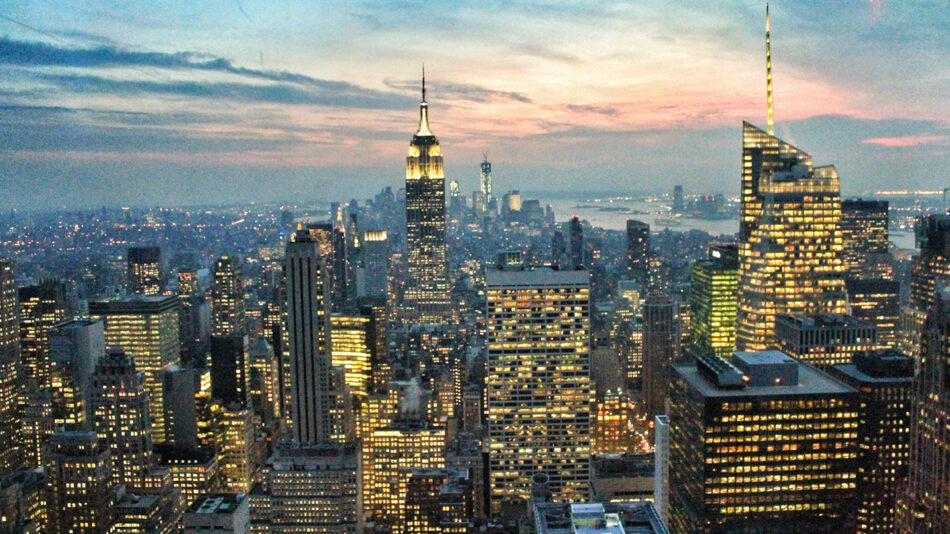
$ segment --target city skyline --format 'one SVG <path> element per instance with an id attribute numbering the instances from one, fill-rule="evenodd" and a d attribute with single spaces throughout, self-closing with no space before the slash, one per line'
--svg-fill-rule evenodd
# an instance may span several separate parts
<path id="1" fill-rule="evenodd" d="M 593 182 L 601 191 L 665 191 L 671 178 L 692 193 L 736 193 L 740 158 L 735 144 L 741 119 L 765 127 L 764 5 L 756 2 L 666 7 L 514 4 L 491 10 L 475 5 L 442 10 L 399 4 L 269 8 L 245 0 L 220 9 L 209 6 L 136 4 L 105 11 L 27 1 L 0 13 L 0 67 L 6 72 L 0 90 L 3 187 L 10 192 L 0 209 L 80 208 L 107 205 L 169 205 L 324 197 L 363 197 L 385 185 L 399 186 L 405 132 L 414 125 L 420 63 L 428 65 L 430 98 L 449 159 L 445 178 L 459 180 L 465 193 L 478 188 L 478 164 L 486 151 L 494 164 L 498 190 L 519 189 L 543 179 L 549 190 L 573 190 Z M 841 172 L 844 196 L 893 185 L 936 188 L 938 170 L 947 164 L 947 68 L 941 60 L 949 49 L 946 14 L 938 7 L 873 1 L 850 5 L 772 3 L 772 55 L 777 135 L 795 144 L 817 147 L 816 162 L 834 161 Z"/>

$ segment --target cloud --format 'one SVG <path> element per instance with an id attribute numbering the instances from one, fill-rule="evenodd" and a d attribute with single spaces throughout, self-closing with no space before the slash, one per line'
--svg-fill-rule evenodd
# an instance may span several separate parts
<path id="1" fill-rule="evenodd" d="M 622 114 L 620 111 L 613 107 L 607 106 L 587 105 L 569 104 L 565 108 L 578 113 L 592 113 L 613 116 L 618 116 Z"/>
<path id="2" fill-rule="evenodd" d="M 949 139 L 944 135 L 910 135 L 912 136 L 888 137 L 880 137 L 870 138 L 862 140 L 863 143 L 887 147 L 908 147 L 920 145 L 944 143 Z"/>
<path id="3" fill-rule="evenodd" d="M 440 100 L 450 101 L 455 100 L 461 100 L 482 103 L 504 100 L 514 101 L 524 103 L 532 103 L 531 99 L 523 93 L 496 90 L 470 84 L 446 82 L 427 82 L 427 90 L 433 95 L 437 94 Z M 420 91 L 420 80 L 385 80 L 384 84 L 391 89 Z"/>

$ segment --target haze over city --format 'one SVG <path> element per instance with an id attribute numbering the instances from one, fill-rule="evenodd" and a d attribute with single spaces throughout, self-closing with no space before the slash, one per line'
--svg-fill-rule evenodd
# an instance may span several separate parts
<path id="1" fill-rule="evenodd" d="M 131 205 L 145 206 L 365 196 L 402 181 L 406 134 L 415 124 L 422 64 L 427 70 L 432 121 L 446 152 L 446 177 L 473 189 L 483 152 L 490 154 L 499 186 L 550 191 L 666 192 L 670 183 L 682 183 L 690 193 L 738 193 L 740 120 L 765 123 L 765 95 L 762 2 L 611 3 L 597 6 L 582 2 L 450 3 L 356 2 L 278 3 L 237 0 L 225 2 L 133 2 L 114 5 L 42 1 L 9 1 L 0 11 L 0 161 L 0 208 L 39 209 Z M 776 134 L 792 144 L 810 147 L 817 164 L 833 162 L 841 173 L 843 195 L 890 188 L 937 188 L 948 162 L 950 15 L 941 2 L 777 2 L 772 4 Z"/>

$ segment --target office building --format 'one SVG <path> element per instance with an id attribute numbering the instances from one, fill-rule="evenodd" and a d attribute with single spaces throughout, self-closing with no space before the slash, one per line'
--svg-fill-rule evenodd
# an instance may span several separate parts
<path id="1" fill-rule="evenodd" d="M 52 388 L 52 372 L 49 354 L 48 335 L 50 328 L 66 320 L 66 292 L 64 283 L 53 279 L 46 279 L 38 285 L 22 287 L 18 290 L 19 312 L 20 344 L 23 377 L 29 388 Z"/>
<path id="2" fill-rule="evenodd" d="M 70 429 L 77 429 L 87 421 L 90 415 L 88 403 L 93 372 L 99 359 L 106 353 L 105 346 L 104 324 L 100 321 L 78 319 L 56 325 L 49 330 L 49 355 L 52 372 L 53 395 L 57 425 L 67 425 Z"/>
<path id="3" fill-rule="evenodd" d="M 411 469 L 407 484 L 405 511 L 405 525 L 402 530 L 407 534 L 467 534 L 474 528 L 473 489 L 468 470 L 463 468 L 425 469 Z"/>
<path id="4" fill-rule="evenodd" d="M 630 419 L 629 414 L 630 400 L 621 386 L 620 388 L 598 391 L 592 410 L 592 420 L 591 445 L 593 453 L 615 453 L 624 452 L 631 448 L 632 442 L 630 431 Z"/>
<path id="5" fill-rule="evenodd" d="M 366 399 L 372 383 L 372 351 L 369 345 L 371 334 L 371 318 L 362 315 L 352 316 L 333 314 L 331 318 L 332 336 L 332 366 L 341 367 L 345 370 L 345 381 L 351 393 L 361 399 Z"/>
<path id="6" fill-rule="evenodd" d="M 574 269 L 583 269 L 585 265 L 585 249 L 583 229 L 581 222 L 577 216 L 573 216 L 568 223 L 569 243 L 570 247 L 569 252 L 569 259 L 570 263 L 569 268 Z"/>
<path id="7" fill-rule="evenodd" d="M 361 243 L 362 265 L 362 282 L 358 293 L 359 297 L 367 297 L 383 299 L 387 299 L 389 294 L 389 266 L 390 260 L 389 239 L 386 230 L 365 230 Z"/>
<path id="8" fill-rule="evenodd" d="M 118 488 L 114 517 L 114 534 L 177 534 L 185 507 L 179 490 L 174 486 L 172 477 L 168 469 L 151 469 L 136 487 Z"/>
<path id="9" fill-rule="evenodd" d="M 341 224 L 342 220 L 337 218 L 336 222 L 332 221 L 307 225 L 307 230 L 311 236 L 318 244 L 318 249 L 323 256 L 329 287 L 328 287 L 331 311 L 339 311 L 348 305 L 349 299 L 348 288 L 350 287 L 351 265 L 348 260 L 347 237 Z"/>
<path id="10" fill-rule="evenodd" d="M 35 532 L 40 533 L 49 531 L 42 530 L 48 525 L 47 488 L 47 478 L 44 471 L 21 466 L 0 477 L 0 515 L 3 519 L 0 528 L 4 533 Z"/>
<path id="11" fill-rule="evenodd" d="M 250 532 L 249 500 L 246 493 L 207 493 L 192 501 L 183 516 L 182 523 L 184 534 L 243 534 Z"/>
<path id="12" fill-rule="evenodd" d="M 52 389 L 36 389 L 23 394 L 26 400 L 20 415 L 20 423 L 21 421 L 19 451 L 24 465 L 35 468 L 45 466 L 47 446 L 50 438 L 57 429 Z"/>
<path id="13" fill-rule="evenodd" d="M 833 166 L 813 167 L 811 156 L 749 124 L 744 122 L 742 198 L 739 254 L 740 258 L 740 276 L 737 319 L 737 347 L 742 350 L 763 350 L 773 345 L 775 315 L 786 314 L 847 313 L 847 300 L 844 284 L 845 266 L 842 257 L 840 221 L 841 215 L 840 186 L 837 172 Z"/>
<path id="14" fill-rule="evenodd" d="M 21 375 L 20 346 L 19 339 L 20 334 L 17 310 L 17 292 L 15 284 L 15 275 L 12 261 L 0 257 L 0 475 L 8 473 L 14 469 L 18 463 L 17 459 L 18 421 L 17 422 L 18 386 Z"/>
<path id="15" fill-rule="evenodd" d="M 535 533 L 541 534 L 621 534 L 632 533 L 655 534 L 667 534 L 669 531 L 659 517 L 652 503 L 648 501 L 634 501 L 630 502 L 560 503 L 543 502 L 535 504 L 533 509 Z"/>
<path id="16" fill-rule="evenodd" d="M 669 440 L 670 426 L 669 416 L 660 415 L 655 418 L 654 465 L 654 478 L 653 499 L 657 512 L 666 525 L 668 522 L 669 500 L 669 464 L 670 444 Z"/>
<path id="17" fill-rule="evenodd" d="M 114 494 L 111 482 L 111 467 L 109 446 L 102 440 L 97 440 L 96 432 L 57 432 L 51 438 L 49 460 L 46 466 L 49 487 L 48 494 L 48 515 L 47 532 L 54 534 L 86 533 L 91 534 L 110 534 L 113 528 L 114 514 Z"/>
<path id="18" fill-rule="evenodd" d="M 294 440 L 301 444 L 318 444 L 333 441 L 347 441 L 350 436 L 347 432 L 346 421 L 351 415 L 344 384 L 338 381 L 332 368 L 331 321 L 328 280 L 324 255 L 320 252 L 317 241 L 307 231 L 299 230 L 293 240 L 287 245 L 286 260 L 288 327 L 288 339 L 290 358 L 289 410 Z"/>
<path id="19" fill-rule="evenodd" d="M 127 273 L 129 294 L 143 294 L 156 295 L 161 293 L 164 285 L 164 268 L 161 247 L 129 247 L 127 253 Z"/>
<path id="20" fill-rule="evenodd" d="M 150 430 L 149 405 L 144 373 L 137 370 L 131 356 L 115 348 L 100 359 L 93 374 L 90 403 L 92 412 L 92 427 L 99 439 L 111 449 L 111 473 L 113 485 L 124 484 L 134 487 L 141 485 L 143 474 L 152 467 L 152 438 Z"/>
<path id="21" fill-rule="evenodd" d="M 877 279 L 858 279 L 850 278 L 845 281 L 851 314 L 856 319 L 874 325 L 877 330 L 877 344 L 881 347 L 895 347 L 897 343 L 897 325 L 901 317 L 900 300 L 900 282 L 895 280 Z"/>
<path id="22" fill-rule="evenodd" d="M 833 365 L 850 363 L 856 353 L 877 349 L 877 332 L 875 326 L 847 315 L 829 314 L 814 314 L 812 315 L 778 315 L 775 320 L 775 347 L 803 362 L 816 366 L 824 370 Z"/>
<path id="23" fill-rule="evenodd" d="M 220 471 L 220 479 L 221 487 L 233 492 L 247 492 L 251 487 L 256 466 L 254 449 L 255 445 L 254 425 L 252 415 L 249 409 L 239 409 L 229 408 L 222 411 L 219 417 L 216 449 Z"/>
<path id="24" fill-rule="evenodd" d="M 893 280 L 894 272 L 889 253 L 889 221 L 888 217 L 889 205 L 888 201 L 852 199 L 842 201 L 841 216 L 841 232 L 843 243 L 843 256 L 848 279 L 874 279 Z"/>
<path id="25" fill-rule="evenodd" d="M 197 413 L 196 396 L 200 387 L 198 370 L 191 368 L 184 368 L 176 364 L 166 368 L 163 375 L 163 407 L 165 434 L 165 442 L 185 451 L 198 446 L 197 425 Z"/>
<path id="26" fill-rule="evenodd" d="M 445 324 L 451 316 L 450 295 L 451 287 L 448 273 L 445 218 L 445 191 L 442 154 L 439 141 L 430 130 L 424 80 L 423 75 L 422 96 L 419 127 L 410 144 L 406 172 L 406 197 L 408 285 L 404 299 L 413 322 L 422 323 Z"/>
<path id="27" fill-rule="evenodd" d="M 166 367 L 180 362 L 180 343 L 178 333 L 178 300 L 177 296 L 134 295 L 127 297 L 89 303 L 90 316 L 94 320 L 102 320 L 105 324 L 106 347 L 111 348 L 120 348 L 134 359 L 136 370 L 144 372 L 146 388 L 148 394 L 153 443 L 162 443 L 165 439 L 163 379 Z"/>
<path id="28" fill-rule="evenodd" d="M 912 416 L 910 420 L 910 449 L 907 480 L 898 502 L 897 531 L 903 534 L 935 534 L 950 531 L 950 292 L 945 287 L 933 300 L 926 317 L 921 341 L 918 373 L 912 390 Z"/>
<path id="29" fill-rule="evenodd" d="M 247 406 L 250 368 L 249 355 L 249 344 L 248 335 L 241 333 L 235 333 L 230 335 L 212 336 L 210 345 L 211 353 L 211 397 L 225 407 L 234 403 L 242 407 Z"/>
<path id="30" fill-rule="evenodd" d="M 861 398 L 858 433 L 860 441 L 860 465 L 857 489 L 859 500 L 856 517 L 858 533 L 895 533 L 896 496 L 906 477 L 909 451 L 909 422 L 912 418 L 911 397 L 914 374 L 914 361 L 899 352 L 879 350 L 855 353 L 852 363 L 834 365 L 828 370 L 830 374 L 860 392 Z"/>
<path id="31" fill-rule="evenodd" d="M 643 305 L 643 363 L 642 380 L 643 388 L 642 411 L 649 422 L 657 416 L 666 413 L 666 403 L 669 384 L 670 364 L 678 360 L 680 353 L 679 303 L 666 295 L 650 295 Z"/>
<path id="32" fill-rule="evenodd" d="M 919 249 L 919 253 L 911 259 L 911 283 L 909 301 L 911 307 L 926 313 L 934 301 L 935 292 L 940 283 L 950 278 L 950 214 L 919 216 L 916 222 L 916 244 Z"/>
<path id="33" fill-rule="evenodd" d="M 154 447 L 157 466 L 162 469 L 167 469 L 172 478 L 173 484 L 180 492 L 182 503 L 186 506 L 194 502 L 198 497 L 209 492 L 218 487 L 219 471 L 217 459 L 212 450 L 201 447 L 197 447 L 189 449 L 179 448 L 165 444 Z"/>
<path id="34" fill-rule="evenodd" d="M 549 475 L 552 494 L 559 501 L 583 500 L 588 494 L 591 419 L 590 409 L 591 391 L 589 374 L 590 356 L 590 300 L 589 279 L 587 271 L 558 271 L 547 268 L 519 269 L 500 265 L 486 270 L 487 316 L 487 351 L 486 404 L 492 510 L 497 513 L 502 501 L 529 496 L 531 476 L 539 471 Z"/>
<path id="35" fill-rule="evenodd" d="M 707 258 L 693 262 L 691 271 L 690 311 L 691 343 L 693 348 L 698 351 L 709 352 L 725 357 L 730 355 L 735 350 L 736 340 L 736 320 L 739 276 L 738 248 L 732 245 L 711 247 Z"/>
<path id="36" fill-rule="evenodd" d="M 362 496 L 359 450 L 355 443 L 298 446 L 287 444 L 279 445 L 268 463 L 266 484 L 256 485 L 251 494 L 251 533 L 288 534 L 303 532 L 355 534 L 363 533 Z"/>
<path id="37" fill-rule="evenodd" d="M 239 257 L 232 255 L 223 255 L 216 261 L 213 275 L 212 296 L 212 328 L 211 335 L 216 336 L 228 336 L 238 334 L 243 334 L 245 330 L 246 306 L 244 295 L 244 284 L 243 263 Z"/>
<path id="38" fill-rule="evenodd" d="M 248 384 L 249 400 L 254 412 L 263 422 L 268 423 L 274 420 L 279 414 L 279 362 L 271 345 L 265 337 L 260 337 L 249 350 L 250 362 L 250 376 Z"/>
<path id="39" fill-rule="evenodd" d="M 729 360 L 713 355 L 698 355 L 695 364 L 674 364 L 670 394 L 669 437 L 669 527 L 672 532 L 706 533 L 723 532 L 769 532 L 784 533 L 854 531 L 854 505 L 860 455 L 858 433 L 860 403 L 858 392 L 822 372 L 777 350 L 757 352 L 738 352 Z"/>

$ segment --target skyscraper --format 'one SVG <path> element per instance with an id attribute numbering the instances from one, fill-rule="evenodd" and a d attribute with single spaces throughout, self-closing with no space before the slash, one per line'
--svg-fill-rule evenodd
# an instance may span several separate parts
<path id="1" fill-rule="evenodd" d="M 46 468 L 49 485 L 49 522 L 47 526 L 51 534 L 69 534 L 74 533 L 107 534 L 112 533 L 114 496 L 111 480 L 110 450 L 105 440 L 98 440 L 95 432 L 57 432 L 51 439 L 49 461 Z"/>
<path id="2" fill-rule="evenodd" d="M 120 348 L 133 358 L 137 370 L 144 372 L 146 388 L 148 393 L 153 443 L 160 443 L 165 440 L 163 378 L 166 368 L 179 362 L 180 350 L 178 331 L 178 296 L 141 295 L 135 295 L 116 299 L 88 303 L 91 318 L 105 321 L 106 346 L 110 348 Z"/>
<path id="3" fill-rule="evenodd" d="M 451 314 L 450 303 L 450 286 L 448 274 L 445 217 L 445 190 L 442 153 L 438 140 L 431 131 L 429 127 L 424 75 L 423 74 L 422 96 L 419 127 L 410 144 L 407 160 L 406 181 L 406 198 L 408 269 L 409 280 L 405 298 L 411 317 L 417 322 L 439 324 L 446 323 Z"/>
<path id="4" fill-rule="evenodd" d="M 841 227 L 843 244 L 843 258 L 849 279 L 893 279 L 894 274 L 889 255 L 889 230 L 888 219 L 889 205 L 887 201 L 850 199 L 842 201 Z"/>
<path id="5" fill-rule="evenodd" d="M 926 317 L 920 351 L 918 376 L 913 385 L 912 402 L 912 416 L 910 422 L 910 450 L 907 482 L 898 502 L 897 532 L 904 534 L 933 534 L 950 532 L 950 422 L 950 292 L 945 287 L 935 297 Z"/>
<path id="6" fill-rule="evenodd" d="M 127 252 L 127 272 L 129 293 L 136 294 L 146 294 L 155 295 L 161 293 L 164 282 L 164 268 L 162 260 L 161 247 L 130 247 Z"/>
<path id="7" fill-rule="evenodd" d="M 288 337 L 290 353 L 290 417 L 292 422 L 294 439 L 301 444 L 320 444 L 338 439 L 340 434 L 340 395 L 343 385 L 335 384 L 332 370 L 331 323 L 329 291 L 325 257 L 320 251 L 317 240 L 306 230 L 298 230 L 293 240 L 287 245 L 286 260 L 288 327 Z"/>
<path id="8" fill-rule="evenodd" d="M 359 293 L 359 297 L 367 297 L 387 299 L 389 291 L 389 270 L 390 256 L 388 236 L 386 230 L 365 230 L 361 245 L 363 266 L 362 282 Z"/>
<path id="9" fill-rule="evenodd" d="M 234 493 L 250 491 L 255 465 L 254 442 L 254 427 L 252 414 L 248 408 L 231 407 L 222 411 L 218 424 L 217 442 L 216 447 L 220 469 L 221 486 Z"/>
<path id="10" fill-rule="evenodd" d="M 573 216 L 569 222 L 570 266 L 573 269 L 583 269 L 585 264 L 585 250 L 583 228 L 581 222 L 577 216 Z"/>
<path id="11" fill-rule="evenodd" d="M 492 195 L 492 165 L 487 158 L 487 154 L 484 154 L 483 162 L 480 165 L 481 172 L 480 173 L 480 190 L 484 198 L 486 205 L 490 204 L 493 198 Z"/>
<path id="12" fill-rule="evenodd" d="M 92 380 L 91 404 L 93 428 L 101 441 L 111 449 L 111 475 L 113 484 L 125 484 L 136 488 L 142 484 L 144 474 L 152 465 L 152 442 L 149 414 L 149 401 L 143 372 L 137 371 L 133 358 L 120 350 L 112 350 L 98 361 Z"/>
<path id="13" fill-rule="evenodd" d="M 23 365 L 24 379 L 31 382 L 33 388 L 50 388 L 52 384 L 51 364 L 49 358 L 48 333 L 50 328 L 66 319 L 66 306 L 65 285 L 59 280 L 47 279 L 36 285 L 23 287 L 18 290 L 18 297 L 20 309 L 19 319 L 20 335 L 20 352 Z"/>
<path id="14" fill-rule="evenodd" d="M 17 295 L 13 265 L 9 260 L 0 257 L 0 475 L 7 473 L 16 467 L 18 422 L 16 416 L 17 402 L 17 390 L 20 377 L 21 364 L 19 350 L 19 327 L 17 313 Z"/>
<path id="15" fill-rule="evenodd" d="M 730 361 L 714 355 L 698 355 L 695 364 L 674 364 L 670 389 L 669 440 L 669 525 L 672 533 L 764 532 L 768 533 L 854 532 L 854 500 L 858 469 L 858 392 L 829 376 L 778 351 L 738 352 Z"/>
<path id="16" fill-rule="evenodd" d="M 910 305 L 918 310 L 926 312 L 934 301 L 935 290 L 940 284 L 939 279 L 950 279 L 950 215 L 945 214 L 918 217 L 916 223 L 916 243 L 919 249 L 919 254 L 912 259 L 912 266 L 910 296 L 909 301 Z"/>
<path id="17" fill-rule="evenodd" d="M 344 368 L 345 372 L 345 381 L 351 393 L 364 400 L 369 392 L 372 381 L 371 365 L 372 353 L 369 344 L 371 323 L 370 317 L 362 316 L 348 316 L 335 314 L 331 317 L 332 333 L 332 365 Z"/>
<path id="18" fill-rule="evenodd" d="M 246 406 L 248 401 L 248 392 L 250 373 L 249 343 L 247 335 L 235 333 L 227 336 L 211 336 L 211 394 L 214 399 L 225 406 L 235 403 L 240 406 Z"/>
<path id="19" fill-rule="evenodd" d="M 665 295 L 649 295 L 643 306 L 643 369 L 642 373 L 643 393 L 643 411 L 648 421 L 652 421 L 655 417 L 666 413 L 666 403 L 669 386 L 669 366 L 680 357 L 679 302 Z"/>
<path id="20" fill-rule="evenodd" d="M 696 350 L 710 352 L 725 357 L 730 355 L 735 349 L 737 299 L 738 291 L 738 248 L 730 245 L 710 248 L 708 258 L 693 263 L 691 270 L 690 310 L 691 314 L 691 343 Z"/>
<path id="21" fill-rule="evenodd" d="M 879 279 L 858 279 L 850 278 L 845 281 L 852 316 L 857 319 L 875 325 L 878 333 L 877 342 L 880 347 L 894 347 L 897 342 L 897 324 L 901 316 L 900 301 L 900 282 L 896 280 Z"/>
<path id="22" fill-rule="evenodd" d="M 814 314 L 812 315 L 776 315 L 775 338 L 775 347 L 803 362 L 827 371 L 831 365 L 850 363 L 855 354 L 877 349 L 877 331 L 873 324 L 864 322 L 847 315 L 827 314 Z"/>
<path id="23" fill-rule="evenodd" d="M 648 224 L 641 221 L 629 219 L 626 223 L 627 268 L 629 273 L 635 277 L 642 287 L 646 285 L 649 271 L 650 243 L 650 228 Z"/>
<path id="24" fill-rule="evenodd" d="M 69 429 L 76 429 L 86 421 L 91 412 L 88 400 L 91 393 L 92 377 L 99 359 L 106 354 L 104 327 L 103 322 L 83 319 L 76 319 L 53 326 L 49 332 L 49 347 L 50 359 L 53 369 L 54 397 L 57 425 L 69 425 Z"/>
<path id="25" fill-rule="evenodd" d="M 243 267 L 240 258 L 233 255 L 223 255 L 217 261 L 215 265 L 212 290 L 212 336 L 224 336 L 243 333 L 246 311 L 244 295 Z"/>
<path id="26" fill-rule="evenodd" d="M 747 123 L 743 123 L 743 171 L 740 240 L 740 278 L 737 319 L 737 346 L 742 350 L 761 350 L 771 346 L 776 314 L 846 313 L 847 301 L 845 293 L 840 224 L 841 208 L 838 174 L 833 166 L 812 167 L 811 156 Z"/>
<path id="27" fill-rule="evenodd" d="M 497 512 L 505 499 L 529 497 L 533 473 L 542 472 L 550 476 L 550 488 L 557 501 L 583 500 L 588 492 L 590 445 L 590 300 L 589 277 L 587 271 L 557 271 L 547 268 L 519 270 L 500 265 L 486 270 L 487 298 L 487 349 L 488 367 L 486 386 L 490 480 L 493 510 Z"/>

